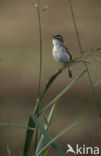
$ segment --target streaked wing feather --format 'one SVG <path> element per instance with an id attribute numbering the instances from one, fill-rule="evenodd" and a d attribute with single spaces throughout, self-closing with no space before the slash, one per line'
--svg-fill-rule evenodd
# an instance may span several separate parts
<path id="1" fill-rule="evenodd" d="M 72 56 L 70 52 L 69 52 L 67 47 L 65 46 L 63 47 L 66 49 L 66 53 L 69 54 L 70 58 L 70 60 L 72 60 Z"/>

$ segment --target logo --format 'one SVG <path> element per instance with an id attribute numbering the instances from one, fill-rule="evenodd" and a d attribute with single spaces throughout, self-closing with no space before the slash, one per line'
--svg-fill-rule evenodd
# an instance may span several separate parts
<path id="1" fill-rule="evenodd" d="M 80 148 L 78 144 L 77 143 L 74 151 L 73 147 L 69 144 L 67 146 L 68 148 L 66 152 L 67 156 L 69 152 L 76 154 L 83 154 L 81 155 L 85 154 L 89 154 L 96 155 L 97 153 L 97 155 L 100 153 L 99 150 L 100 152 L 99 148 L 100 147 L 87 147 L 84 145 L 81 147 Z"/>

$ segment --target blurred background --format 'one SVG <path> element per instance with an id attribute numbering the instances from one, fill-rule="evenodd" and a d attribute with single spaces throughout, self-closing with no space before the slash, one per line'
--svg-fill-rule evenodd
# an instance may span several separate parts
<path id="1" fill-rule="evenodd" d="M 37 91 L 39 68 L 39 37 L 38 22 L 36 10 L 34 6 L 36 3 L 36 1 L 30 0 L 0 0 L 0 56 L 3 60 L 0 64 L 0 121 L 13 123 L 27 125 L 28 120 L 29 116 L 34 110 L 34 105 L 37 95 Z M 78 143 L 80 145 L 85 144 L 91 146 L 101 146 L 101 119 L 96 111 L 96 106 L 93 98 L 91 89 L 87 74 L 85 74 L 59 101 L 57 105 L 55 114 L 51 129 L 50 130 L 51 136 L 53 137 L 62 130 L 76 120 L 85 115 L 89 113 L 94 114 L 78 126 L 72 129 L 55 142 L 62 148 L 65 153 L 68 143 L 74 146 Z M 43 39 L 43 64 L 41 88 L 45 85 L 49 78 L 61 65 L 57 63 L 53 60 L 52 53 L 52 49 L 51 34 L 59 34 L 63 35 L 66 45 L 74 57 L 79 56 L 80 52 L 77 41 L 71 14 L 68 2 L 68 0 L 41 0 L 40 6 L 41 10 L 42 37 Z M 93 47 L 97 47 L 101 46 L 101 0 L 75 0 L 77 1 L 72 0 L 75 16 L 83 49 L 88 49 Z M 0 127 L 0 155 L 7 156 L 6 146 L 8 145 L 11 150 L 12 155 L 16 156 L 20 155 L 24 145 L 25 135 L 26 131 L 22 129 L 13 128 L 5 127 Z M 63 89 L 67 85 L 72 81 L 68 77 L 66 69 L 57 79 L 47 93 L 42 102 L 43 106 L 44 106 Z M 101 77 L 101 62 L 93 59 L 93 63 L 88 64 L 92 79 L 93 83 L 95 83 L 99 81 Z M 83 62 L 72 67 L 73 74 L 73 78 L 79 74 L 84 68 Z M 101 89 L 100 84 L 96 89 L 97 95 L 101 106 Z M 51 149 L 48 155 L 50 156 L 52 155 L 56 156 L 56 153 Z M 48 5 L 47 11 L 43 12 L 42 9 L 45 5 Z"/>

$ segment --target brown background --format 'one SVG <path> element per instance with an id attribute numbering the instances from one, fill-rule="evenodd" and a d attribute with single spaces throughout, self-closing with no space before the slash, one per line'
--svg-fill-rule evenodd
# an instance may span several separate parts
<path id="1" fill-rule="evenodd" d="M 36 2 L 31 0 L 8 0 L 0 0 L 0 56 L 3 60 L 0 64 L 0 121 L 13 123 L 27 125 L 29 115 L 33 112 L 35 100 L 37 95 L 37 90 L 39 67 L 39 36 L 37 14 L 34 6 Z M 93 99 L 92 93 L 87 74 L 84 75 L 77 84 L 71 88 L 59 101 L 56 110 L 54 119 L 52 124 L 51 133 L 52 138 L 59 132 L 79 118 L 86 114 L 90 113 L 94 114 L 91 117 L 67 133 L 57 140 L 57 143 L 63 150 L 65 153 L 67 147 L 66 146 L 68 143 L 74 145 L 77 143 L 81 145 L 84 144 L 91 146 L 101 146 L 101 120 L 96 111 L 96 106 Z M 52 51 L 51 34 L 60 34 L 64 36 L 65 43 L 71 52 L 74 57 L 79 55 L 80 53 L 75 33 L 72 19 L 68 2 L 68 0 L 41 0 L 41 22 L 42 26 L 43 48 L 43 61 L 42 82 L 41 87 L 43 87 L 48 80 L 51 74 L 55 72 L 60 65 L 53 60 Z M 99 47 L 101 44 L 101 0 L 77 0 L 75 1 L 73 0 L 73 7 L 83 49 L 86 49 L 94 47 Z M 4 127 L 0 127 L 0 156 L 7 156 L 6 145 L 8 144 L 11 150 L 13 156 L 19 156 L 23 149 L 25 136 L 25 130 L 14 128 Z M 67 71 L 64 71 L 57 79 L 49 90 L 47 94 L 43 99 L 42 104 L 45 105 L 63 89 L 71 80 L 68 78 Z M 93 63 L 89 64 L 90 71 L 93 82 L 95 83 L 100 80 L 101 74 L 101 64 L 99 61 L 93 60 Z M 73 78 L 84 69 L 84 65 L 81 63 L 73 66 Z M 96 89 L 97 95 L 100 103 L 101 100 L 100 93 L 101 91 L 100 84 Z M 46 5 L 48 5 L 46 12 L 42 12 L 42 8 Z M 47 155 L 51 156 L 51 154 L 55 156 L 56 154 L 53 150 Z"/>

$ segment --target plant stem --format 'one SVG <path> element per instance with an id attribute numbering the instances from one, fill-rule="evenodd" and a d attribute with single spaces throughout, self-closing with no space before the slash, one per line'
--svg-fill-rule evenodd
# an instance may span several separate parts
<path id="1" fill-rule="evenodd" d="M 41 80 L 42 72 L 42 33 L 41 28 L 40 15 L 40 4 L 39 6 L 40 1 L 38 1 L 38 6 L 36 7 L 37 9 L 38 19 L 39 31 L 40 45 L 40 65 L 39 76 L 38 89 L 38 97 L 40 93 L 40 91 Z"/>
<path id="2" fill-rule="evenodd" d="M 36 8 L 37 8 L 38 22 L 39 27 L 39 31 L 40 45 L 40 63 L 39 76 L 38 89 L 38 98 L 40 94 L 41 77 L 42 77 L 42 33 L 41 28 L 40 15 L 40 0 L 38 0 L 38 4 Z M 34 149 L 34 153 L 35 153 L 37 145 L 38 135 L 38 127 L 36 131 L 36 136 Z M 36 102 L 37 108 L 36 113 L 37 111 L 37 115 L 38 117 L 39 108 L 40 104 L 39 102 L 38 106 Z"/>
<path id="3" fill-rule="evenodd" d="M 97 110 L 100 116 L 101 116 L 101 112 L 100 109 L 99 104 L 96 93 L 95 88 L 93 85 L 92 79 L 91 78 L 90 73 L 88 69 L 87 63 L 84 61 L 84 64 L 87 69 L 87 72 L 90 83 L 92 90 L 93 96 L 96 104 Z M 80 39 L 78 32 L 76 23 L 73 10 L 72 5 L 72 4 L 71 0 L 69 0 L 69 3 L 71 11 L 73 21 L 75 29 L 77 39 L 80 50 L 80 52 L 83 58 L 83 52 L 81 44 Z"/>

